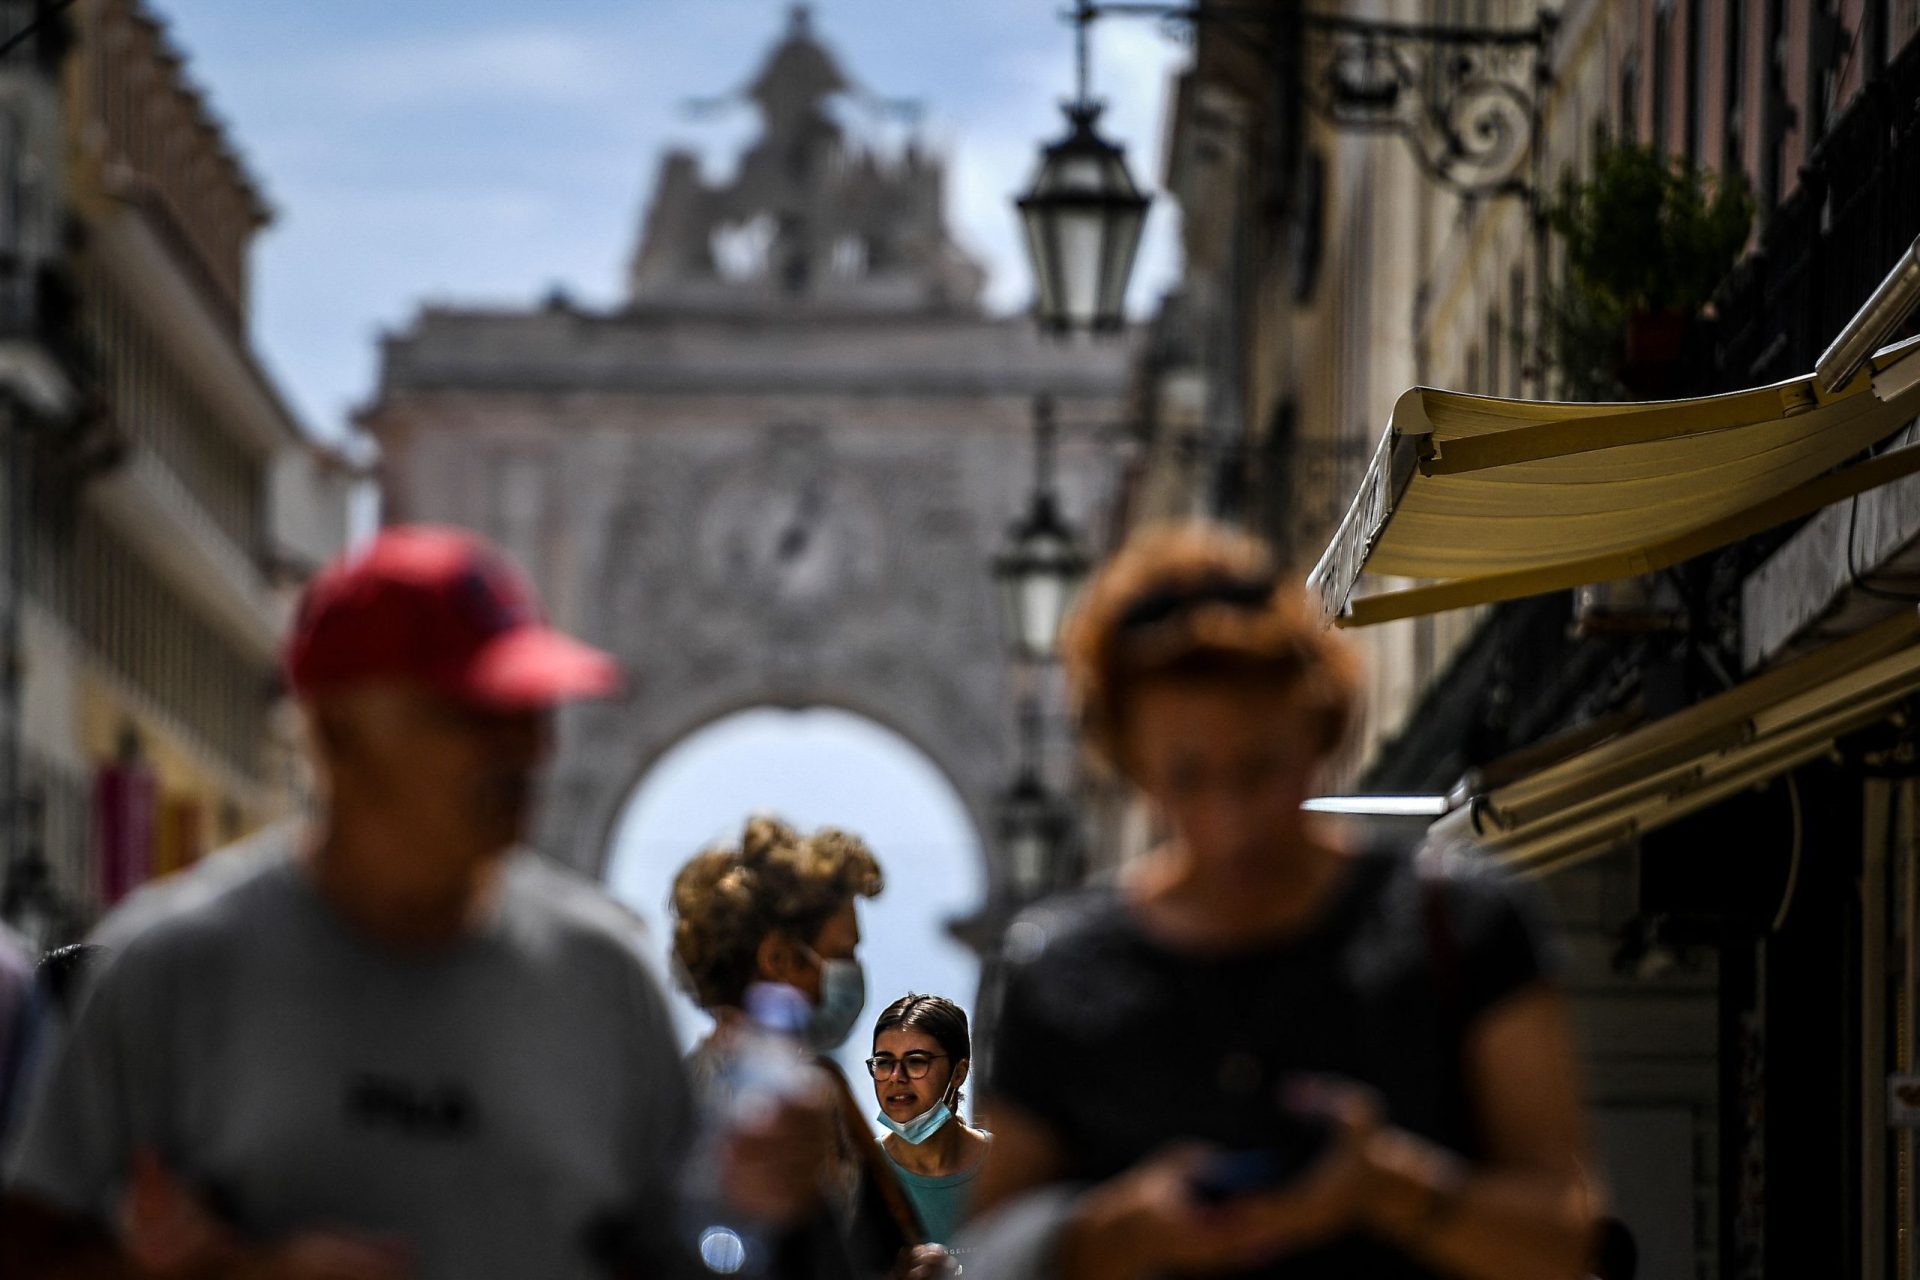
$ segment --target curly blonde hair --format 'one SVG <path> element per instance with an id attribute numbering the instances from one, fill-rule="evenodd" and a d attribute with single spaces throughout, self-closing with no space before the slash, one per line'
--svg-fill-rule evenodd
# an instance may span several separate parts
<path id="1" fill-rule="evenodd" d="M 776 929 L 810 943 L 836 913 L 857 897 L 874 897 L 883 890 L 883 873 L 869 848 L 858 836 L 829 826 L 805 836 L 778 818 L 762 815 L 749 818 L 738 846 L 714 846 L 694 856 L 676 876 L 671 893 L 676 978 L 703 1008 L 738 1005 L 756 975 L 760 942 Z"/>
<path id="2" fill-rule="evenodd" d="M 1317 730 L 1316 748 L 1323 758 L 1337 749 L 1355 715 L 1359 686 L 1358 662 L 1348 645 L 1322 625 L 1298 582 L 1279 573 L 1265 544 L 1244 533 L 1216 524 L 1192 522 L 1150 526 L 1137 533 L 1093 576 L 1062 637 L 1063 665 L 1085 744 L 1098 761 L 1129 777 L 1126 730 L 1130 697 L 1144 681 L 1163 678 L 1258 683 L 1306 689 Z"/>

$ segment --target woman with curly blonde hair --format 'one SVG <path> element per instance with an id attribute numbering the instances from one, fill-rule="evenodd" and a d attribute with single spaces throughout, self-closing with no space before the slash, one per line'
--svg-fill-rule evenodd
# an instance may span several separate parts
<path id="1" fill-rule="evenodd" d="M 762 815 L 748 820 L 738 845 L 705 849 L 680 869 L 671 891 L 674 967 L 679 984 L 716 1020 L 713 1033 L 688 1056 L 689 1069 L 697 1090 L 713 1101 L 725 1093 L 728 1062 L 750 1022 L 744 1006 L 749 988 L 759 983 L 783 984 L 802 993 L 812 1010 L 804 1036 L 811 1051 L 824 1055 L 844 1042 L 865 1006 L 865 979 L 856 953 L 861 938 L 855 901 L 880 894 L 884 875 L 867 844 L 851 833 L 830 826 L 805 835 L 776 818 Z M 919 1277 L 936 1272 L 940 1251 L 920 1249 L 925 1236 L 909 1202 L 884 1172 L 883 1158 L 838 1072 L 821 1059 L 831 1098 L 833 1125 L 818 1144 L 788 1138 L 779 1144 L 786 1186 L 768 1190 L 768 1200 L 786 1204 L 801 1183 L 828 1210 L 859 1274 Z"/>
<path id="2" fill-rule="evenodd" d="M 814 1052 L 827 1052 L 846 1040 L 865 1003 L 864 975 L 855 955 L 860 939 L 855 900 L 879 895 L 884 877 L 870 849 L 855 835 L 829 826 L 805 836 L 777 818 L 763 815 L 748 820 L 739 845 L 708 848 L 689 861 L 674 879 L 671 900 L 676 977 L 691 996 L 716 1019 L 717 1034 L 740 1022 L 746 988 L 759 981 L 787 984 L 804 994 L 813 1008 L 807 1039 Z"/>
<path id="3" fill-rule="evenodd" d="M 1090 747 L 1148 800 L 1168 838 L 1111 884 L 1043 904 L 1011 927 L 982 1107 L 996 1136 L 977 1189 L 983 1272 L 1105 1280 L 1173 1274 L 1258 1275 L 1292 1280 L 1577 1277 L 1591 1225 L 1577 1065 L 1550 944 L 1515 887 L 1487 875 L 1421 868 L 1404 848 L 1370 842 L 1303 809 L 1356 713 L 1357 662 L 1256 540 L 1217 526 L 1187 525 L 1138 534 L 1091 582 L 1065 639 L 1066 670 Z"/>

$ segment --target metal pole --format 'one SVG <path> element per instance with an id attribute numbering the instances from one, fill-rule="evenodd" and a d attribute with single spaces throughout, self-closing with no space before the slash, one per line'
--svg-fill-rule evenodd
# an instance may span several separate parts
<path id="1" fill-rule="evenodd" d="M 28 524 L 26 506 L 31 487 L 27 474 L 30 455 L 17 399 L 0 389 L 0 437 L 4 437 L 5 491 L 4 613 L 0 613 L 0 721 L 0 829 L 3 834 L 8 896 L 12 896 L 31 842 L 26 837 L 21 789 L 23 730 L 21 722 L 22 636 L 23 627 L 21 604 L 25 573 L 24 547 Z"/>
<path id="2" fill-rule="evenodd" d="M 1089 104 L 1090 82 L 1090 67 L 1089 46 L 1091 25 L 1098 15 L 1092 0 L 1077 0 L 1073 15 L 1076 31 L 1076 104 L 1082 106 Z"/>
<path id="3" fill-rule="evenodd" d="M 1019 748 L 1018 773 L 1031 772 L 1037 778 L 1042 775 L 1041 738 L 1043 720 L 1038 694 L 1030 689 L 1020 700 L 1017 714 L 1019 734 Z"/>
<path id="4" fill-rule="evenodd" d="M 1054 492 L 1058 430 L 1053 396 L 1043 393 L 1035 396 L 1033 403 L 1035 450 L 1034 493 L 1039 496 L 1051 496 Z"/>
<path id="5" fill-rule="evenodd" d="M 1831 393 L 1846 385 L 1920 304 L 1920 239 L 1916 239 L 1815 363 L 1816 380 L 1821 391 Z"/>

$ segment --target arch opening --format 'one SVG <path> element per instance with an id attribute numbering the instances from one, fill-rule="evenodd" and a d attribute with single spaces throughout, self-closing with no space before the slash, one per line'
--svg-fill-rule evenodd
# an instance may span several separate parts
<path id="1" fill-rule="evenodd" d="M 758 707 L 725 715 L 684 737 L 652 764 L 629 795 L 614 825 L 605 864 L 608 889 L 645 919 L 663 973 L 670 973 L 671 921 L 667 906 L 673 876 L 690 856 L 713 843 L 736 843 L 749 815 L 771 811 L 803 830 L 834 824 L 857 833 L 870 843 L 886 875 L 885 892 L 859 906 L 868 997 L 859 1024 L 836 1056 L 860 1097 L 873 1020 L 888 1003 L 910 990 L 948 995 L 972 1015 L 978 983 L 978 960 L 946 931 L 945 922 L 978 909 L 986 889 L 986 868 L 981 840 L 960 793 L 928 755 L 903 736 L 867 717 L 833 707 Z M 682 1047 L 692 1047 L 712 1023 L 677 987 L 670 998 Z"/>

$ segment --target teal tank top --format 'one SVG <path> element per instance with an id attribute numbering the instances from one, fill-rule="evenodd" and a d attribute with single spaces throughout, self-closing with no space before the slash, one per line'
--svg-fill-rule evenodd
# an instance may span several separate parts
<path id="1" fill-rule="evenodd" d="M 965 1217 L 971 1184 L 984 1166 L 984 1158 L 977 1161 L 970 1168 L 945 1176 L 930 1176 L 914 1173 L 900 1166 L 889 1153 L 887 1162 L 913 1205 L 931 1242 L 949 1245 Z"/>

